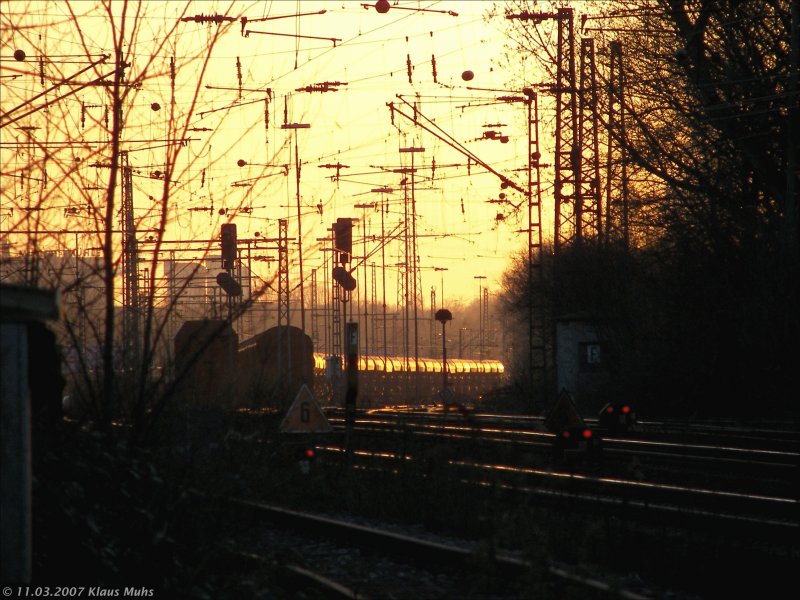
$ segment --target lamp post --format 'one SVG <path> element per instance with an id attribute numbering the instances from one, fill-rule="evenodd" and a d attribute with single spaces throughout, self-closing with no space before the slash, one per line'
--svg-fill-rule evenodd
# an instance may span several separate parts
<path id="1" fill-rule="evenodd" d="M 446 401 L 447 391 L 447 364 L 446 343 L 445 326 L 448 321 L 452 320 L 452 313 L 446 309 L 439 309 L 435 314 L 435 319 L 442 323 L 442 369 L 443 377 L 442 398 L 444 403 Z"/>

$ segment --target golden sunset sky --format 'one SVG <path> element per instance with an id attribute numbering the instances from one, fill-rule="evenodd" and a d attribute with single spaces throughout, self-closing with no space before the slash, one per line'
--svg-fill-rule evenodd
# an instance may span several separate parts
<path id="1" fill-rule="evenodd" d="M 404 203 L 403 168 L 411 167 L 412 155 L 399 149 L 424 146 L 425 152 L 413 153 L 417 244 L 425 307 L 436 287 L 439 306 L 451 299 L 474 300 L 481 284 L 494 294 L 512 253 L 526 248 L 527 210 L 523 194 L 499 187 L 502 180 L 396 112 L 393 121 L 388 103 L 410 115 L 414 106 L 446 134 L 524 189 L 526 182 L 526 112 L 523 103 L 497 100 L 541 80 L 518 55 L 504 53 L 505 3 L 469 1 L 401 2 L 381 15 L 372 3 L 301 0 L 262 2 L 188 2 L 145 2 L 128 6 L 128 32 L 138 9 L 137 34 L 126 48 L 131 61 L 128 77 L 149 70 L 141 88 L 132 91 L 123 138 L 134 172 L 134 202 L 139 229 L 146 230 L 158 222 L 153 199 L 160 197 L 169 119 L 191 139 L 181 151 L 170 195 L 167 240 L 207 240 L 217 238 L 221 223 L 236 222 L 239 239 L 277 237 L 277 219 L 287 218 L 289 239 L 296 239 L 301 225 L 305 279 L 314 268 L 323 270 L 330 225 L 339 217 L 359 218 L 353 237 L 356 260 L 365 250 L 380 271 L 381 202 L 385 202 L 383 233 L 402 230 Z M 43 50 L 45 70 L 68 76 L 86 65 L 86 56 L 112 52 L 108 15 L 93 2 L 14 2 L 3 3 L 6 14 L 16 13 L 20 31 L 4 34 L 2 52 L 3 108 L 42 92 L 38 62 Z M 88 143 L 98 132 L 78 124 L 82 101 L 85 119 L 102 121 L 98 88 L 88 88 L 59 103 L 59 109 L 75 121 L 67 130 Z M 47 197 L 53 226 L 81 229 L 83 214 L 66 214 L 64 207 L 81 208 L 82 199 L 64 189 Z M 387 300 L 394 305 L 398 264 L 403 262 L 401 238 L 386 244 Z M 552 98 L 540 94 L 543 163 L 552 163 Z M 545 237 L 551 236 L 552 194 L 547 170 L 543 174 Z M 20 169 L 37 151 L 10 156 L 11 145 L 3 145 L 4 164 Z M 35 113 L 24 124 L 40 127 L 32 135 L 43 136 L 54 110 Z M 31 191 L 21 185 L 14 193 L 3 193 L 3 202 L 24 206 Z M 179 19 L 203 14 L 232 16 L 236 21 L 212 24 Z M 204 72 L 186 57 L 202 54 L 220 30 Z M 275 262 L 263 262 L 252 267 L 266 281 L 274 277 Z M 297 244 L 291 244 L 291 280 L 297 285 L 299 254 Z M 19 212 L 4 210 L 3 231 L 19 226 Z M 105 174 L 87 160 L 83 176 L 100 181 Z M 174 116 L 170 117 L 172 90 L 169 61 L 176 60 Z M 2 137 L 24 142 L 26 133 L 7 127 Z M 295 145 L 300 159 L 300 219 L 298 213 Z M 111 4 L 118 27 L 123 2 Z M 26 51 L 26 62 L 14 61 L 14 51 Z M 284 123 L 309 125 L 301 129 L 281 128 Z M 89 236 L 78 243 L 87 249 L 94 243 Z M 465 82 L 465 70 L 475 76 Z"/>

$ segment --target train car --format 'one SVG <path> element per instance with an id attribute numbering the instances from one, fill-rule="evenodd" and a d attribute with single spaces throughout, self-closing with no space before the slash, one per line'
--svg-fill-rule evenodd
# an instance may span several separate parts
<path id="1" fill-rule="evenodd" d="M 336 385 L 343 385 L 341 357 L 330 357 L 314 353 L 312 339 L 296 327 L 273 327 L 239 344 L 237 334 L 223 321 L 188 321 L 175 338 L 175 346 L 177 370 L 188 398 L 207 398 L 247 406 L 288 406 L 305 383 L 320 400 L 330 400 L 340 395 L 335 392 Z M 385 356 L 360 356 L 358 371 L 358 404 L 364 407 L 383 406 L 408 403 L 474 402 L 487 392 L 505 384 L 505 370 L 501 361 L 452 359 L 447 360 L 447 397 L 442 397 L 443 379 L 441 359 Z"/>
<path id="2" fill-rule="evenodd" d="M 222 398 L 230 398 L 230 391 L 237 375 L 237 360 L 238 336 L 227 321 L 206 319 L 185 322 L 177 333 L 174 340 L 175 362 L 175 376 L 178 381 L 182 396 L 195 402 L 217 403 Z"/>
<path id="3" fill-rule="evenodd" d="M 312 340 L 297 327 L 276 326 L 254 336 L 241 344 L 238 353 L 238 363 L 239 389 L 246 403 L 256 405 L 275 403 L 279 405 L 290 403 L 294 398 L 304 383 L 313 389 L 315 367 Z"/>
<path id="4" fill-rule="evenodd" d="M 420 404 L 443 401 L 440 395 L 443 385 L 442 360 L 437 358 L 408 358 L 388 356 L 360 356 L 358 370 L 358 404 L 365 407 L 382 406 L 412 402 Z M 476 400 L 483 394 L 504 384 L 505 368 L 499 360 L 477 360 L 447 359 L 447 383 L 454 402 L 460 400 Z M 343 368 L 337 357 L 328 357 L 322 354 L 314 354 L 316 379 L 321 382 L 319 389 L 330 388 L 336 372 Z"/>

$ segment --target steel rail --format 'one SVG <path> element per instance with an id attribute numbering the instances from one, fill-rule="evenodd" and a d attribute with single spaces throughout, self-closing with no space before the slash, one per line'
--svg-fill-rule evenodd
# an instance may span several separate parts
<path id="1" fill-rule="evenodd" d="M 796 468 L 800 461 L 800 452 L 752 448 L 742 448 L 729 445 L 721 446 L 646 440 L 633 438 L 614 436 L 603 436 L 604 452 L 626 455 L 647 456 L 658 458 L 678 458 L 687 460 L 717 462 L 729 464 L 779 468 Z M 549 432 L 518 429 L 506 429 L 484 427 L 474 424 L 410 422 L 406 420 L 402 424 L 395 421 L 358 418 L 355 426 L 365 432 L 380 430 L 395 430 L 399 428 L 421 435 L 429 435 L 461 439 L 475 439 L 477 435 L 481 441 L 539 446 L 550 445 L 554 434 Z M 343 421 L 337 417 L 329 417 L 329 421 L 334 424 Z M 532 441 L 538 437 L 540 441 Z"/>
<path id="2" fill-rule="evenodd" d="M 261 564 L 268 565 L 272 568 L 278 568 L 288 572 L 291 576 L 299 578 L 305 584 L 309 584 L 317 588 L 329 598 L 342 598 L 346 600 L 367 600 L 368 596 L 359 593 L 341 583 L 305 567 L 294 564 L 279 564 L 275 561 L 260 555 L 248 552 L 229 550 L 233 556 Z"/>
<path id="3" fill-rule="evenodd" d="M 228 501 L 235 507 L 253 510 L 258 514 L 280 526 L 303 529 L 338 539 L 343 539 L 349 544 L 376 549 L 383 554 L 391 554 L 400 559 L 420 563 L 430 568 L 431 564 L 455 567 L 464 567 L 473 555 L 472 550 L 459 546 L 419 538 L 395 532 L 357 524 L 325 516 L 245 499 L 232 498 Z M 610 584 L 596 577 L 588 577 L 564 565 L 551 564 L 546 567 L 550 575 L 628 600 L 649 600 L 648 596 Z M 502 576 L 517 576 L 533 568 L 533 563 L 500 551 L 493 556 L 494 564 Z"/>
<path id="4" fill-rule="evenodd" d="M 444 463 L 453 468 L 459 468 L 486 473 L 485 478 L 464 478 L 465 483 L 481 485 L 489 478 L 497 484 L 507 485 L 509 489 L 565 499 L 596 502 L 619 507 L 635 506 L 650 511 L 697 517 L 715 518 L 723 522 L 752 524 L 757 523 L 784 530 L 800 531 L 800 522 L 797 518 L 800 507 L 800 501 L 794 498 L 742 493 L 678 485 L 645 482 L 560 471 L 554 471 L 509 465 L 480 463 L 475 461 L 446 459 Z M 357 450 L 352 454 L 363 461 L 372 460 L 411 463 L 417 458 L 408 452 L 402 456 L 390 452 L 375 452 L 367 450 Z M 532 478 L 547 485 L 534 487 L 498 482 L 498 478 L 521 477 Z M 325 446 L 317 450 L 338 455 L 344 451 L 339 447 Z M 723 505 L 727 512 L 712 509 Z M 388 470 L 389 466 L 378 469 Z"/>

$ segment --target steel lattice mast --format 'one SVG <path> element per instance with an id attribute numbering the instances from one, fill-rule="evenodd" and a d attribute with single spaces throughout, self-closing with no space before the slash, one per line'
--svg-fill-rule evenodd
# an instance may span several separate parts
<path id="1" fill-rule="evenodd" d="M 622 64 L 622 43 L 614 40 L 610 45 L 610 63 L 608 87 L 608 120 L 607 145 L 605 227 L 604 236 L 606 242 L 621 242 L 626 249 L 629 245 L 628 212 L 627 161 L 625 142 L 626 137 L 625 124 L 625 82 Z M 616 197 L 614 196 L 613 181 L 620 181 Z"/>
<path id="2" fill-rule="evenodd" d="M 599 241 L 602 236 L 602 218 L 600 169 L 598 97 L 594 40 L 590 38 L 582 38 L 580 49 L 580 60 L 578 130 L 577 146 L 578 150 L 578 168 L 575 173 L 575 243 L 592 240 Z"/>
<path id="3" fill-rule="evenodd" d="M 122 341 L 124 350 L 123 354 L 126 369 L 136 365 L 140 354 L 139 321 L 140 308 L 139 295 L 138 266 L 138 247 L 133 210 L 133 194 L 132 171 L 128 161 L 128 155 L 127 151 L 120 151 L 119 156 L 119 163 L 122 177 L 121 212 L 121 224 L 123 249 L 122 254 L 123 289 L 123 322 Z"/>
<path id="4" fill-rule="evenodd" d="M 528 131 L 527 132 L 529 153 L 527 171 L 528 232 L 528 288 L 529 310 L 529 375 L 532 390 L 539 388 L 540 394 L 540 402 L 544 400 L 546 393 L 546 372 L 547 362 L 545 344 L 544 298 L 542 287 L 542 205 L 540 160 L 538 95 L 531 90 L 525 89 Z"/>
<path id="5" fill-rule="evenodd" d="M 279 226 L 278 245 L 278 312 L 277 316 L 278 336 L 278 349 L 279 357 L 278 362 L 279 374 L 283 381 L 288 383 L 291 379 L 291 362 L 290 358 L 291 352 L 289 345 L 291 339 L 289 334 L 290 316 L 289 264 L 288 257 L 288 222 L 285 218 L 278 221 Z"/>
<path id="6" fill-rule="evenodd" d="M 576 198 L 576 186 L 575 175 L 579 168 L 580 157 L 577 142 L 574 35 L 574 11 L 570 8 L 559 8 L 556 15 L 557 25 L 557 57 L 555 90 L 556 106 L 555 189 L 555 224 L 554 249 L 557 254 L 562 246 L 571 244 L 575 238 L 577 229 Z"/>

